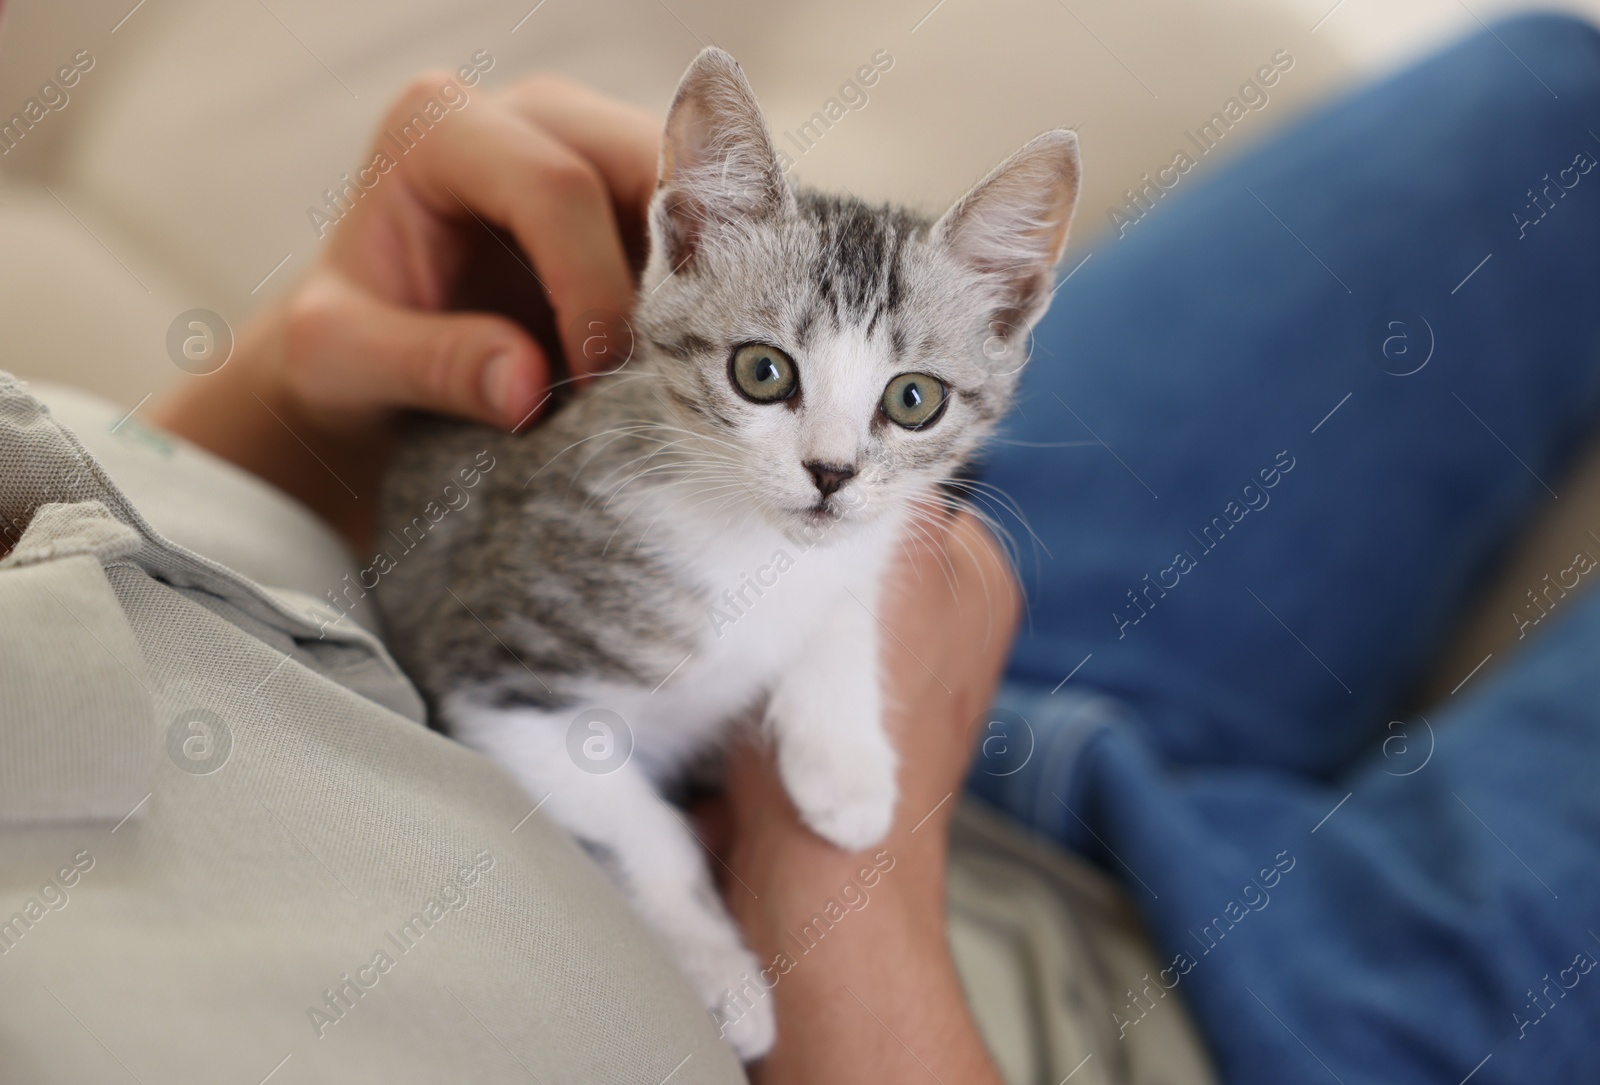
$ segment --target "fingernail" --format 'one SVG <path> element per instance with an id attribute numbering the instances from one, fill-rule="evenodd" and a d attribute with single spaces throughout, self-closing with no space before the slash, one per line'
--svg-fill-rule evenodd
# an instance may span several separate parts
<path id="1" fill-rule="evenodd" d="M 507 419 L 517 407 L 518 375 L 514 356 L 508 352 L 493 357 L 486 365 L 483 374 L 483 396 L 500 419 Z"/>

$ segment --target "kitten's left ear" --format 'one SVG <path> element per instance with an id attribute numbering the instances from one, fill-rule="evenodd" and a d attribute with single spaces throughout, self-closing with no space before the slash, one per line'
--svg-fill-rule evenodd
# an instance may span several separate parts
<path id="1" fill-rule="evenodd" d="M 1079 190 L 1080 159 L 1077 135 L 1068 129 L 1057 129 L 1039 135 L 1003 162 L 960 200 L 937 222 L 932 236 L 944 242 L 958 261 L 992 281 L 1000 292 L 993 321 L 1011 331 L 1022 331 L 1042 316 L 1049 303 L 1053 268 L 1062 255 Z"/>
<path id="2" fill-rule="evenodd" d="M 794 197 L 786 181 L 752 89 L 734 57 L 719 49 L 709 46 L 696 57 L 681 80 L 666 121 L 657 192 L 649 214 L 655 251 L 665 257 L 668 272 L 687 264 L 701 248 L 708 233 L 748 219 L 759 219 L 792 206 Z"/>

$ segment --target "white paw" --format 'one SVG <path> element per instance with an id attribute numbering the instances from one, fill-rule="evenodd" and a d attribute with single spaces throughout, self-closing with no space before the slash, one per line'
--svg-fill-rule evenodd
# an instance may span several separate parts
<path id="1" fill-rule="evenodd" d="M 746 1008 L 736 1011 L 738 1015 L 729 1019 L 719 1017 L 719 1029 L 722 1036 L 734 1049 L 743 1062 L 753 1062 L 765 1056 L 773 1047 L 776 1037 L 775 1014 L 771 995 L 767 995 Z"/>
<path id="2" fill-rule="evenodd" d="M 790 796 L 806 824 L 825 839 L 847 851 L 858 851 L 881 842 L 890 828 L 897 796 L 894 753 L 885 739 L 878 742 L 858 742 L 825 750 L 795 750 L 793 740 L 780 751 L 780 772 Z"/>
<path id="3" fill-rule="evenodd" d="M 752 1061 L 766 1054 L 776 1041 L 776 1027 L 772 995 L 762 983 L 761 964 L 730 932 L 730 940 L 718 939 L 678 947 L 679 963 L 714 1019 L 719 1031 L 744 1061 Z"/>

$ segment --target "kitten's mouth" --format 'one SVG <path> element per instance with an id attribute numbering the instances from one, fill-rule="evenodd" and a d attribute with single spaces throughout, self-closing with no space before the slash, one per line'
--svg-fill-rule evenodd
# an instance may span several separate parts
<path id="1" fill-rule="evenodd" d="M 819 497 L 812 504 L 796 507 L 792 506 L 784 515 L 792 523 L 798 522 L 799 529 L 808 533 L 823 532 L 861 520 L 868 504 L 855 495 L 847 494 L 833 494 Z"/>
<path id="2" fill-rule="evenodd" d="M 850 519 L 855 507 L 850 504 L 831 501 L 825 498 L 812 505 L 799 510 L 797 514 L 807 527 L 825 527 L 839 524 Z"/>

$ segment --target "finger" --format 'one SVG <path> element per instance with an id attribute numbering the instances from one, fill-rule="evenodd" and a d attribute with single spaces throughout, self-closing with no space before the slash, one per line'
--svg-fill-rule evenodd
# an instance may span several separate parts
<path id="1" fill-rule="evenodd" d="M 523 117 L 543 128 L 594 164 L 602 175 L 627 228 L 641 230 L 657 183 L 662 125 L 662 118 L 609 98 L 590 89 L 557 76 L 539 75 L 518 82 L 505 92 L 507 102 Z"/>
<path id="2" fill-rule="evenodd" d="M 435 411 L 511 429 L 529 420 L 541 405 L 548 385 L 548 365 L 542 352 L 514 323 L 494 315 L 466 313 L 431 313 L 392 306 L 331 275 L 303 286 L 292 305 L 287 318 L 289 378 L 306 401 L 333 410 L 405 407 Z"/>
<path id="3" fill-rule="evenodd" d="M 633 283 L 605 176 L 583 155 L 506 106 L 491 99 L 453 115 L 430 130 L 401 163 L 406 182 L 434 213 L 474 226 L 472 220 L 507 227 L 532 260 L 532 269 L 554 308 L 568 360 L 576 373 L 585 374 L 616 365 L 615 352 L 594 351 L 596 318 L 609 331 L 605 339 L 619 345 L 628 339 L 626 316 L 632 305 Z"/>

